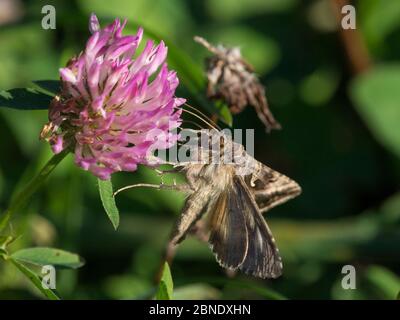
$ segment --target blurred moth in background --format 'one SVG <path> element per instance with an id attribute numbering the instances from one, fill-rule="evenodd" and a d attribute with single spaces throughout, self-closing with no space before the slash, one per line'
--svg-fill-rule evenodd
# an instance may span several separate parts
<path id="1" fill-rule="evenodd" d="M 202 45 L 214 54 L 206 60 L 207 78 L 208 78 L 207 95 L 211 99 L 221 99 L 228 104 L 230 110 L 234 115 L 242 112 L 247 105 L 252 105 L 255 109 L 259 118 L 265 126 L 268 133 L 272 129 L 280 129 L 281 126 L 275 119 L 269 108 L 264 88 L 255 74 L 252 66 L 242 58 L 239 47 L 227 48 L 221 45 L 215 47 L 201 37 L 195 37 L 194 40 Z"/>
<path id="2" fill-rule="evenodd" d="M 223 131 L 215 130 L 196 130 L 184 129 L 196 135 L 189 146 L 190 156 L 182 162 L 179 158 L 172 170 L 160 171 L 160 173 L 182 172 L 185 176 L 188 184 L 172 185 L 151 185 L 145 184 L 129 186 L 117 191 L 137 186 L 145 186 L 179 190 L 186 192 L 188 196 L 185 202 L 184 207 L 171 235 L 171 242 L 175 245 L 181 242 L 194 226 L 197 221 L 204 215 L 207 221 L 208 241 L 217 260 L 222 267 L 232 270 L 240 270 L 247 274 L 263 278 L 278 278 L 282 273 L 282 261 L 273 236 L 262 215 L 266 211 L 299 195 L 302 189 L 296 182 L 264 165 L 256 160 L 246 152 L 242 144 L 236 143 Z"/>

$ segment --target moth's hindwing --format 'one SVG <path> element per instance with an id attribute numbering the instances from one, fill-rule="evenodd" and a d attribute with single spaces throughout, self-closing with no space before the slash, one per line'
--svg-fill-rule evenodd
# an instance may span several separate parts
<path id="1" fill-rule="evenodd" d="M 245 218 L 249 244 L 246 258 L 239 269 L 248 274 L 263 278 L 278 278 L 282 273 L 282 261 L 273 236 L 268 226 L 258 208 L 256 203 L 252 197 L 245 183 L 241 177 L 235 177 L 234 181 L 240 197 L 242 205 L 242 210 L 244 214 Z"/>
<path id="2" fill-rule="evenodd" d="M 244 216 L 240 209 L 239 202 L 240 200 L 236 192 L 233 188 L 229 187 L 226 191 L 222 192 L 210 211 L 209 222 L 210 235 L 209 240 L 212 250 L 215 254 L 218 262 L 225 268 L 236 269 L 242 264 L 247 254 L 248 241 L 247 230 L 245 223 Z"/>
<path id="3" fill-rule="evenodd" d="M 282 271 L 282 262 L 274 239 L 253 198 L 248 190 L 247 186 L 241 177 L 235 176 L 232 184 L 226 193 L 222 194 L 210 212 L 210 224 L 211 232 L 209 241 L 216 256 L 217 260 L 223 267 L 235 269 L 239 269 L 248 274 L 263 278 L 275 278 L 281 275 Z"/>

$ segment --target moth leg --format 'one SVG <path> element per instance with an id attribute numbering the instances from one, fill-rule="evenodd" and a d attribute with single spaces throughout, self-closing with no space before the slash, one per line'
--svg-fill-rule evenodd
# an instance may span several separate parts
<path id="1" fill-rule="evenodd" d="M 198 181 L 199 178 L 197 173 L 191 173 L 187 172 L 186 175 L 186 179 L 187 183 L 192 190 L 193 192 L 197 189 Z"/>
<path id="2" fill-rule="evenodd" d="M 174 168 L 165 170 L 158 169 L 154 169 L 157 174 L 157 175 L 161 176 L 165 174 L 175 173 L 179 173 L 181 172 L 181 168 L 175 167 Z"/>
<path id="3" fill-rule="evenodd" d="M 204 220 L 198 220 L 198 221 L 194 223 L 194 224 L 190 230 L 190 233 L 194 235 L 199 241 L 203 242 L 207 242 L 209 237 L 209 233 L 207 229 L 207 226 Z"/>
<path id="4" fill-rule="evenodd" d="M 162 184 L 158 184 L 138 183 L 140 184 L 129 185 L 119 189 L 114 192 L 113 195 L 114 197 L 121 192 L 130 189 L 139 187 L 143 187 L 152 188 L 160 190 L 172 190 L 184 192 L 191 194 L 193 191 L 188 184 L 178 184 L 174 183 L 173 185 L 169 185 L 161 183 Z"/>

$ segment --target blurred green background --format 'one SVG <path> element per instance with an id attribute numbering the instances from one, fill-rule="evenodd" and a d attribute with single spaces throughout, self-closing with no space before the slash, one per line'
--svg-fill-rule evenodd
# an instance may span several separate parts
<path id="1" fill-rule="evenodd" d="M 269 212 L 266 217 L 278 243 L 284 262 L 284 276 L 273 281 L 255 279 L 239 274 L 231 278 L 219 267 L 208 246 L 191 237 L 179 247 L 171 268 L 175 286 L 174 298 L 199 299 L 268 299 L 272 298 L 309 299 L 395 299 L 400 288 L 400 0 L 361 0 L 353 2 L 357 12 L 357 31 L 364 41 L 370 61 L 363 73 L 354 73 L 342 40 L 331 1 L 269 0 L 153 0 L 96 0 L 44 1 L 0 0 L 0 89 L 28 86 L 31 80 L 58 79 L 58 68 L 82 49 L 89 34 L 87 26 L 90 13 L 95 11 L 103 26 L 117 17 L 129 19 L 127 32 L 133 33 L 138 25 L 166 40 L 170 50 L 170 65 L 178 70 L 182 83 L 179 94 L 202 109 L 197 96 L 205 93 L 192 88 L 194 82 L 205 83 L 199 72 L 208 53 L 191 39 L 198 34 L 215 43 L 240 46 L 244 57 L 252 63 L 266 88 L 271 108 L 284 130 L 266 134 L 252 107 L 234 117 L 234 128 L 256 128 L 256 158 L 297 181 L 304 190 L 300 197 Z M 173 192 L 135 189 L 122 194 L 116 199 L 122 216 L 119 231 L 114 231 L 100 203 L 96 179 L 90 174 L 75 167 L 70 155 L 55 171 L 27 208 L 12 220 L 13 234 L 20 237 L 11 245 L 10 250 L 31 246 L 52 246 L 78 253 L 86 259 L 86 265 L 77 271 L 58 271 L 57 289 L 64 299 L 138 299 L 151 297 L 155 287 L 154 281 L 170 228 L 183 203 L 183 196 Z M 52 156 L 48 145 L 38 140 L 40 129 L 47 120 L 46 111 L 18 111 L 1 108 L 0 113 L 0 207 L 4 210 L 13 191 L 36 172 Z M 34 299 L 42 297 L 12 266 L 0 261 L 0 298 Z M 148 169 L 141 168 L 138 172 L 114 174 L 113 180 L 116 187 L 139 182 L 158 182 L 158 178 Z M 53 4 L 57 11 L 57 30 L 41 29 L 41 7 L 47 4 Z M 357 290 L 343 290 L 341 268 L 347 264 L 354 265 L 357 271 Z"/>

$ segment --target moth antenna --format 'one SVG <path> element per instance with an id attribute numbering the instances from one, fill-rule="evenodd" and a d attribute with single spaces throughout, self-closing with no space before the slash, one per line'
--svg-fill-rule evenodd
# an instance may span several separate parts
<path id="1" fill-rule="evenodd" d="M 221 130 L 221 129 L 215 121 L 214 121 L 209 117 L 199 110 L 199 109 L 192 106 L 186 103 L 185 102 L 185 106 L 186 106 L 195 111 L 200 115 L 205 118 L 205 120 L 209 121 L 211 124 L 219 130 Z"/>
<path id="2" fill-rule="evenodd" d="M 204 123 L 208 125 L 211 128 L 217 131 L 220 131 L 210 123 L 208 122 L 204 119 L 195 113 L 193 112 L 182 108 L 183 111 L 187 112 L 187 113 L 192 115 L 200 120 Z"/>
<path id="3" fill-rule="evenodd" d="M 199 36 L 195 36 L 194 39 L 194 41 L 204 46 L 206 49 L 215 54 L 219 54 L 219 52 L 217 48 L 212 45 L 206 40 L 203 38 Z"/>
<path id="4" fill-rule="evenodd" d="M 199 124 L 193 121 L 187 120 L 183 120 L 182 123 L 191 124 L 195 126 L 199 129 L 204 129 Z"/>

